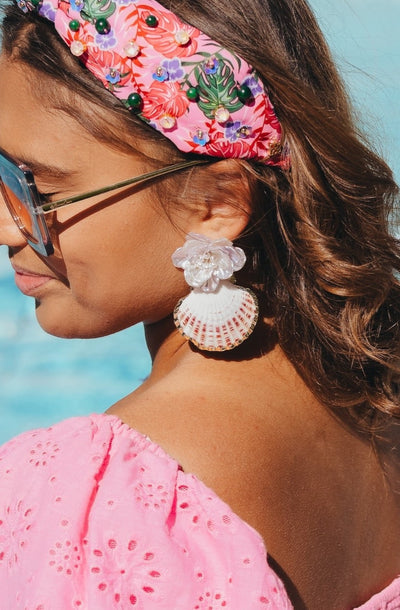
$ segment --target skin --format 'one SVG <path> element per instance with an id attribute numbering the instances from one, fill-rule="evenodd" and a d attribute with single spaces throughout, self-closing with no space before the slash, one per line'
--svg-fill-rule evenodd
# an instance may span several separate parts
<path id="1" fill-rule="evenodd" d="M 181 235 L 169 230 L 170 224 L 165 215 L 151 203 L 150 192 L 137 190 L 129 198 L 120 193 L 108 195 L 106 201 L 109 205 L 98 206 L 99 197 L 69 207 L 47 216 L 57 255 L 43 260 L 30 249 L 9 221 L 6 210 L 2 209 L 2 229 L 9 234 L 3 242 L 13 247 L 11 259 L 13 265 L 29 272 L 48 275 L 54 279 L 33 294 L 36 300 L 38 320 L 45 330 L 55 335 L 75 337 L 104 335 L 140 321 L 144 310 L 150 319 L 162 317 L 168 313 L 172 303 L 168 288 L 169 280 L 176 280 L 178 293 L 183 290 L 180 276 L 167 261 L 167 255 L 155 265 L 155 253 L 159 250 L 171 253 L 181 242 Z M 39 112 L 30 118 L 29 97 L 10 105 L 9 98 L 17 97 L 22 85 L 18 81 L 18 69 L 13 74 L 5 67 L 7 86 L 2 93 L 1 107 L 10 109 L 0 118 L 0 128 L 3 133 L 1 145 L 13 157 L 65 169 L 72 174 L 63 178 L 40 175 L 35 176 L 39 192 L 55 194 L 56 199 L 108 184 L 149 171 L 141 155 L 134 158 L 98 145 L 73 119 L 60 113 Z M 154 299 L 154 281 L 160 288 L 167 287 L 161 299 Z M 152 269 L 153 279 L 148 275 L 149 265 Z M 123 273 L 116 275 L 115 269 L 123 269 Z M 151 233 L 144 229 L 149 226 L 153 227 Z"/>
<path id="2" fill-rule="evenodd" d="M 171 223 L 149 187 L 79 203 L 52 214 L 49 223 L 56 249 L 54 257 L 41 258 L 27 244 L 0 200 L 0 242 L 9 248 L 11 264 L 18 270 L 50 278 L 39 288 L 33 291 L 38 321 L 46 331 L 62 337 L 92 337 L 111 333 L 140 321 L 146 321 L 146 338 L 153 361 L 152 373 L 141 387 L 111 407 L 108 411 L 150 437 L 176 459 L 186 471 L 193 472 L 261 534 L 274 561 L 285 569 L 281 574 L 297 608 L 341 610 L 359 605 L 388 584 L 400 571 L 400 509 L 371 447 L 342 426 L 312 395 L 273 339 L 270 319 L 260 323 L 250 339 L 234 353 L 210 358 L 191 348 L 174 327 L 170 316 L 176 301 L 188 291 L 180 271 L 172 266 L 170 257 L 188 231 L 233 238 L 246 226 L 248 204 L 245 187 L 239 189 L 238 176 L 232 176 L 232 188 L 241 202 L 241 212 L 213 197 L 213 173 L 232 170 L 231 164 L 223 162 L 208 168 L 208 209 L 199 200 L 199 206 L 172 212 Z M 149 160 L 142 153 L 126 155 L 94 140 L 72 118 L 41 105 L 22 74 L 24 67 L 2 60 L 0 68 L 0 102 L 0 146 L 14 157 L 69 170 L 70 175 L 36 174 L 38 189 L 60 198 L 149 171 Z"/>

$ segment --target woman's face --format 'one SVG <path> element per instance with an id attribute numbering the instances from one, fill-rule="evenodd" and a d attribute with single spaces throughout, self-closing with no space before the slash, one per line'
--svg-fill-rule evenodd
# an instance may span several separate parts
<path id="1" fill-rule="evenodd" d="M 45 330 L 58 336 L 75 337 L 93 337 L 111 333 L 143 320 L 154 321 L 161 319 L 171 312 L 178 298 L 187 291 L 182 275 L 171 263 L 171 253 L 184 242 L 184 232 L 193 229 L 189 212 L 180 214 L 175 220 L 182 230 L 175 229 L 149 188 L 132 188 L 76 203 L 46 216 L 56 253 L 48 258 L 40 256 L 27 244 L 12 220 L 4 202 L 0 198 L 0 243 L 9 246 L 11 263 L 16 271 L 17 285 L 27 294 L 35 298 L 38 321 Z M 55 200 L 111 184 L 151 170 L 143 155 L 129 155 L 116 151 L 97 141 L 67 114 L 47 109 L 33 93 L 26 77 L 27 68 L 4 60 L 0 62 L 0 146 L 14 158 L 32 167 L 40 193 L 54 193 Z"/>

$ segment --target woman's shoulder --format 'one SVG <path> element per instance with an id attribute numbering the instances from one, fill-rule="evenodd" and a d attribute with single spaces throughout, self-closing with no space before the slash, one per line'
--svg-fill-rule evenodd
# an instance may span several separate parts
<path id="1" fill-rule="evenodd" d="M 41 478 L 39 473 L 46 473 L 43 478 L 47 481 L 48 470 L 55 472 L 58 478 L 67 477 L 75 470 L 79 474 L 80 480 L 86 474 L 90 477 L 97 476 L 104 465 L 105 460 L 110 461 L 110 457 L 118 457 L 123 447 L 129 447 L 134 446 L 139 453 L 147 449 L 147 453 L 163 454 L 162 450 L 150 442 L 148 438 L 129 428 L 115 416 L 103 414 L 94 414 L 87 416 L 69 418 L 47 428 L 37 429 L 22 433 L 4 444 L 0 449 L 0 469 L 2 473 L 0 484 L 4 484 L 7 480 L 12 481 L 16 472 L 30 479 L 34 477 L 37 482 Z"/>
<path id="2" fill-rule="evenodd" d="M 93 415 L 89 417 L 69 419 L 49 428 L 25 433 L 3 446 L 0 455 L 0 607 L 21 607 L 66 608 L 116 608 L 133 606 L 162 609 L 203 608 L 208 599 L 212 608 L 261 609 L 268 603 L 271 608 L 292 608 L 282 585 L 268 565 L 262 540 L 257 533 L 230 510 L 228 506 L 194 476 L 183 472 L 178 463 L 149 439 L 111 415 Z M 50 600 L 60 599 L 58 607 Z"/>

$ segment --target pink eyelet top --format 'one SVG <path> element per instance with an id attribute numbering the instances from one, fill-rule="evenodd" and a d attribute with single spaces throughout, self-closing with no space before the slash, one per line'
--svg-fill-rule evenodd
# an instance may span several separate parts
<path id="1" fill-rule="evenodd" d="M 194 476 L 183 472 L 179 465 L 159 447 L 115 417 L 107 414 L 68 419 L 53 427 L 23 434 L 4 445 L 0 451 L 0 610 L 207 610 L 283 610 L 293 608 L 281 582 L 269 566 L 263 541 L 255 531 L 230 510 L 228 506 Z M 394 610 L 400 608 L 400 577 L 386 589 L 362 606 L 362 610 Z"/>

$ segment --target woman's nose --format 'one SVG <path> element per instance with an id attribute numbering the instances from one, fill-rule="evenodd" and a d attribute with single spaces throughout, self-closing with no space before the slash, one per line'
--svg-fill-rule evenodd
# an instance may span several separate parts
<path id="1" fill-rule="evenodd" d="M 26 244 L 26 240 L 13 219 L 11 214 L 6 205 L 3 197 L 0 191 L 0 245 L 6 245 L 10 247 L 19 247 Z"/>

